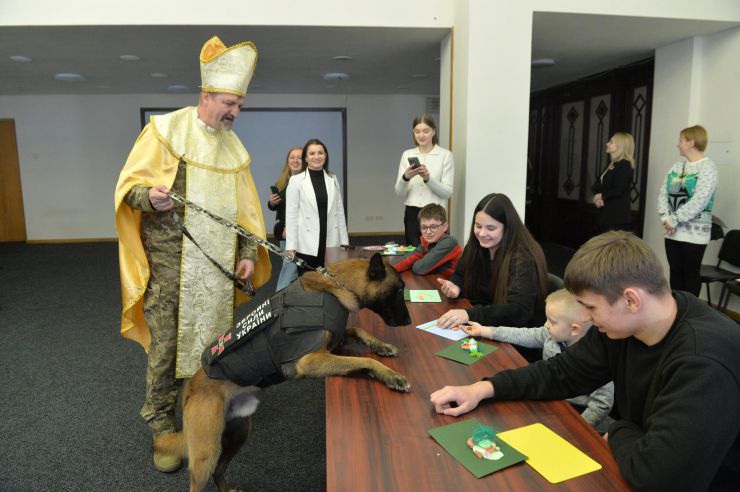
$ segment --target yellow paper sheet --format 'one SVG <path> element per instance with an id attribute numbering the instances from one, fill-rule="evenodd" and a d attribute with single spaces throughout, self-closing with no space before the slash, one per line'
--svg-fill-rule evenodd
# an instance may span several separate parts
<path id="1" fill-rule="evenodd" d="M 551 483 L 557 483 L 601 469 L 602 466 L 544 425 L 539 423 L 496 434 L 498 437 L 520 452 L 528 456 L 526 462 Z"/>

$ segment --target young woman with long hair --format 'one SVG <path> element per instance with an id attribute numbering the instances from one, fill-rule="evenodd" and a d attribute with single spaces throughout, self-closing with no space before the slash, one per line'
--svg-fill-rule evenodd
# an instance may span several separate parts
<path id="1" fill-rule="evenodd" d="M 543 251 L 524 225 L 509 198 L 505 194 L 493 193 L 483 198 L 475 208 L 469 239 L 454 274 L 449 280 L 437 279 L 444 294 L 450 298 L 466 297 L 474 306 L 470 308 L 450 310 L 438 319 L 438 325 L 443 328 L 452 327 L 472 320 L 488 326 L 541 326 L 545 323 L 544 302 L 547 292 L 547 268 Z"/>

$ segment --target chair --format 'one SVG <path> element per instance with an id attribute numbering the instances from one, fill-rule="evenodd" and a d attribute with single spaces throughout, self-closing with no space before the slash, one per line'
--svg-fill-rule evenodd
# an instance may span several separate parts
<path id="1" fill-rule="evenodd" d="M 720 267 L 721 263 L 724 261 L 736 267 L 740 268 L 740 230 L 735 229 L 727 232 L 719 252 L 716 266 L 712 265 L 702 264 L 700 270 L 701 282 L 706 285 L 707 295 L 707 301 L 711 306 L 710 284 L 716 282 L 723 282 L 740 278 L 740 273 L 730 271 Z"/>
<path id="2" fill-rule="evenodd" d="M 729 302 L 731 295 L 735 295 L 740 296 L 740 281 L 736 280 L 727 280 L 724 285 L 720 295 L 720 299 L 718 303 L 718 309 L 723 313 L 727 314 L 727 310 Z"/>
<path id="3" fill-rule="evenodd" d="M 547 283 L 548 285 L 548 293 L 551 293 L 557 290 L 564 288 L 564 284 L 563 280 L 559 277 L 551 273 L 548 273 Z"/>

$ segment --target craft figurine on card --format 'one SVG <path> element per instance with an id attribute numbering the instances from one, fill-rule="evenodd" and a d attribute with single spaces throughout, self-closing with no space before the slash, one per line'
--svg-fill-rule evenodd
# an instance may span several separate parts
<path id="1" fill-rule="evenodd" d="M 499 460 L 504 456 L 500 449 L 495 443 L 493 439 L 494 433 L 493 429 L 487 426 L 478 426 L 473 432 L 472 437 L 468 438 L 467 443 L 472 450 L 480 459 L 495 460 Z"/>
<path id="2" fill-rule="evenodd" d="M 478 350 L 478 344 L 476 338 L 470 338 L 463 341 L 461 345 L 461 348 L 475 358 L 481 358 L 485 355 Z"/>

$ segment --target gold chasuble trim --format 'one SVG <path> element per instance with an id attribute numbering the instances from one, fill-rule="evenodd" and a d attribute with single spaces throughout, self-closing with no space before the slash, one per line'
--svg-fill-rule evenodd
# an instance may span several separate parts
<path id="1" fill-rule="evenodd" d="M 234 304 L 233 283 L 207 259 L 203 253 L 192 241 L 183 236 L 180 284 L 177 345 L 176 374 L 178 378 L 191 377 L 201 365 L 200 356 L 207 344 L 232 327 Z M 236 182 L 234 174 L 219 173 L 188 165 L 186 183 L 186 198 L 195 203 L 208 203 L 209 210 L 231 222 L 236 221 Z M 202 249 L 226 269 L 233 272 L 237 242 L 236 234 L 203 214 L 195 213 L 186 208 L 185 215 L 185 224 Z"/>
<path id="2" fill-rule="evenodd" d="M 265 238 L 265 230 L 260 201 L 249 167 L 251 160 L 247 151 L 233 132 L 212 129 L 197 118 L 197 108 L 189 107 L 161 116 L 153 116 L 138 138 L 120 175 L 115 194 L 116 225 L 119 236 L 119 257 L 123 308 L 121 326 L 122 335 L 139 343 L 148 351 L 151 337 L 143 315 L 143 298 L 150 272 L 140 235 L 141 211 L 131 209 L 123 199 L 133 186 L 139 184 L 151 187 L 160 184 L 171 187 L 178 169 L 178 163 L 181 158 L 187 163 L 186 193 L 188 198 L 237 223 L 261 238 Z M 192 319 L 195 313 L 205 317 L 211 316 L 200 310 L 200 304 L 204 298 L 212 305 L 220 325 L 204 329 L 195 342 L 183 341 L 183 349 L 192 356 L 197 353 L 196 362 L 182 366 L 178 362 L 177 377 L 189 377 L 200 365 L 200 352 L 210 340 L 208 331 L 214 331 L 213 338 L 231 327 L 235 291 L 237 305 L 249 299 L 239 291 L 220 273 L 227 285 L 214 281 L 204 268 L 196 267 L 194 273 L 202 287 L 197 294 L 187 285 L 187 297 L 181 292 L 181 308 L 193 310 L 181 322 L 205 328 Z M 220 261 L 224 267 L 233 269 L 236 259 L 237 235 L 214 223 L 216 234 L 211 238 L 210 225 L 199 224 L 195 214 L 185 212 L 185 222 L 203 248 Z M 258 248 L 258 259 L 251 281 L 257 289 L 270 279 L 271 267 L 268 252 L 263 248 Z M 183 240 L 183 264 L 202 252 L 192 253 L 189 240 Z M 211 290 L 223 290 L 228 301 L 215 300 L 211 295 Z M 232 210 L 222 210 L 225 201 L 230 201 Z M 228 316 L 220 318 L 224 308 L 229 310 Z M 180 346 L 178 342 L 178 361 L 180 357 Z M 220 256 L 213 255 L 217 248 Z M 181 287 L 185 279 L 181 277 Z"/>

